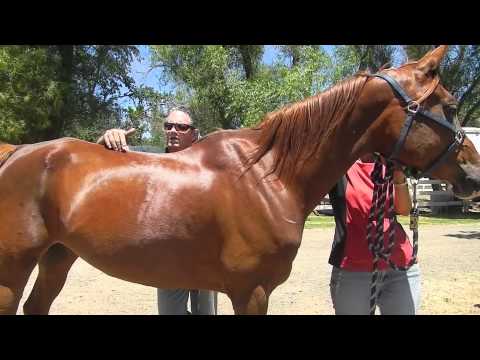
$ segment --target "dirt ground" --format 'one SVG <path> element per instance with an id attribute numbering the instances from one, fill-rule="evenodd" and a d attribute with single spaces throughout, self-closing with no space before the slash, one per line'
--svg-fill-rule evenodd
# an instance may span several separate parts
<path id="1" fill-rule="evenodd" d="M 447 226 L 424 226 L 420 228 L 419 253 L 419 260 L 423 277 L 421 314 L 480 314 L 480 231 L 478 226 L 451 225 Z M 156 314 L 156 292 L 153 288 L 123 281 L 106 275 L 83 261 L 79 258 L 70 271 L 66 285 L 52 306 L 51 314 Z M 274 291 L 270 299 L 269 314 L 333 314 L 329 293 L 329 277 L 331 268 L 327 263 L 333 233 L 333 229 L 311 229 L 304 232 L 303 243 L 295 260 L 292 272 L 288 280 Z M 219 314 L 233 314 L 231 303 L 226 295 L 219 294 Z M 37 272 L 35 268 L 26 288 L 17 313 L 23 314 L 22 307 L 33 285 Z"/>

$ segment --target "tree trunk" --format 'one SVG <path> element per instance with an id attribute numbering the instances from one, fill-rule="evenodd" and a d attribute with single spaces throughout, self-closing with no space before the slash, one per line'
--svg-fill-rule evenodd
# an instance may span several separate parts
<path id="1" fill-rule="evenodd" d="M 254 65 L 252 60 L 253 60 L 251 56 L 249 51 L 248 46 L 240 45 L 239 48 L 240 53 L 242 58 L 242 62 L 245 73 L 246 79 L 248 80 L 252 78 L 254 73 Z"/>
<path id="2" fill-rule="evenodd" d="M 46 132 L 45 136 L 47 140 L 58 138 L 63 136 L 66 125 L 71 122 L 72 110 L 73 75 L 73 67 L 74 45 L 59 45 L 55 47 L 60 56 L 60 63 L 58 79 L 61 84 L 62 90 L 62 102 L 59 109 L 56 114 L 52 116 L 51 127 Z"/>
<path id="3" fill-rule="evenodd" d="M 63 105 L 60 112 L 59 126 L 57 134 L 57 137 L 63 136 L 65 125 L 71 122 L 72 107 L 73 77 L 73 61 L 74 49 L 73 45 L 64 45 L 60 47 L 60 52 L 62 61 L 61 64 L 61 80 L 65 87 L 64 100 Z"/>

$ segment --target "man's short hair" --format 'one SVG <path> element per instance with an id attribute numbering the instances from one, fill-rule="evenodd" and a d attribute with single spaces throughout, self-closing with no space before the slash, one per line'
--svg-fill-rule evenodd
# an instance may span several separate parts
<path id="1" fill-rule="evenodd" d="M 195 125 L 194 118 L 189 108 L 183 105 L 178 105 L 170 108 L 168 112 L 167 117 L 173 112 L 175 111 L 179 111 L 184 113 L 188 115 L 190 117 L 191 123 L 193 127 L 197 127 Z"/>

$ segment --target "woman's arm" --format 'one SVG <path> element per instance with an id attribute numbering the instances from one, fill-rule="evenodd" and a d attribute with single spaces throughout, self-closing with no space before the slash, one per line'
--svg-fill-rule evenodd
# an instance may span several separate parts
<path id="1" fill-rule="evenodd" d="M 395 195 L 394 198 L 395 212 L 400 215 L 408 215 L 412 207 L 411 199 L 409 193 L 407 180 L 405 175 L 401 169 L 395 169 L 393 174 L 394 190 Z"/>

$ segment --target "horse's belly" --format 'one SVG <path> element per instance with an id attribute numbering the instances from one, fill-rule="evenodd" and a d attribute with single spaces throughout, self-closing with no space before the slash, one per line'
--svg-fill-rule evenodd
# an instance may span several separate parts
<path id="1" fill-rule="evenodd" d="M 114 277 L 128 281 L 161 288 L 182 288 L 219 289 L 222 282 L 220 278 L 219 261 L 213 256 L 215 252 L 210 248 L 211 242 L 204 242 L 201 238 L 189 240 L 171 237 L 167 239 L 163 238 L 143 238 L 127 237 L 119 234 L 117 238 L 112 237 L 104 238 L 83 238 L 74 236 L 64 243 L 86 261 L 96 268 Z"/>

